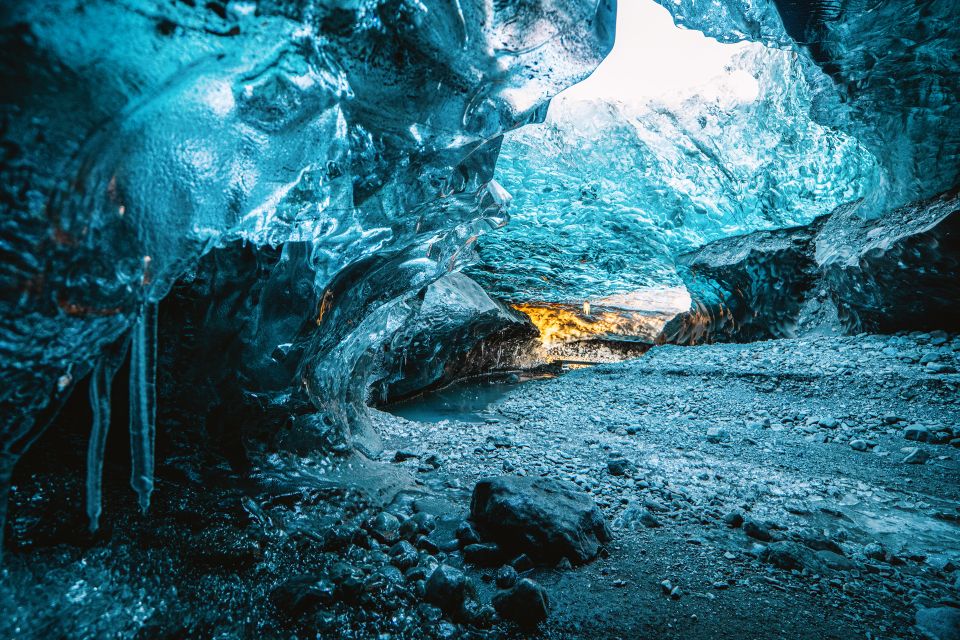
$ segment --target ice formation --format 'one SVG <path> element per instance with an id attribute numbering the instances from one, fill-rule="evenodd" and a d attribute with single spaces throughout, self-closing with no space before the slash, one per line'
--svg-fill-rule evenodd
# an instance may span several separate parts
<path id="1" fill-rule="evenodd" d="M 203 410 L 283 416 L 309 426 L 325 448 L 376 454 L 380 444 L 364 412 L 370 388 L 390 379 L 430 284 L 472 263 L 479 242 L 483 260 L 472 273 L 488 291 L 511 300 L 568 302 L 630 294 L 641 287 L 677 285 L 673 254 L 731 234 L 805 223 L 845 202 L 863 198 L 858 215 L 869 217 L 956 186 L 960 145 L 956 3 L 951 0 L 798 2 L 783 0 L 680 0 L 663 3 L 679 23 L 727 42 L 754 41 L 733 61 L 729 74 L 756 84 L 756 96 L 727 91 L 629 110 L 615 105 L 563 102 L 540 127 L 551 97 L 589 75 L 613 46 L 615 0 L 269 0 L 196 3 L 192 0 L 15 0 L 0 7 L 2 98 L 0 328 L 0 522 L 12 467 L 88 374 L 94 417 L 89 445 L 88 514 L 96 527 L 112 379 L 129 353 L 131 482 L 145 510 L 152 492 L 158 377 L 164 338 L 194 357 L 184 384 L 210 392 Z M 184 325 L 157 326 L 164 302 Z"/>
<path id="2" fill-rule="evenodd" d="M 865 196 L 879 178 L 875 159 L 856 139 L 810 120 L 812 89 L 807 77 L 812 72 L 795 52 L 753 44 L 736 53 L 723 76 L 686 96 L 631 105 L 608 101 L 559 98 L 552 103 L 547 121 L 507 134 L 497 169 L 497 178 L 514 196 L 513 219 L 508 227 L 480 239 L 482 263 L 472 271 L 482 284 L 507 299 L 564 302 L 595 298 L 645 287 L 678 284 L 672 256 L 712 240 L 747 231 L 803 224 L 843 203 Z M 756 80 L 756 96 L 742 88 L 743 78 Z"/>
<path id="3" fill-rule="evenodd" d="M 2 198 L 4 206 L 0 311 L 0 445 L 5 479 L 19 455 L 37 438 L 77 381 L 99 366 L 92 388 L 96 410 L 89 483 L 91 519 L 97 511 L 100 453 L 106 429 L 109 378 L 117 363 L 103 363 L 105 349 L 133 332 L 130 360 L 132 483 L 145 509 L 152 486 L 156 307 L 178 279 L 194 273 L 200 256 L 223 247 L 280 248 L 280 258 L 258 288 L 261 304 L 240 320 L 233 365 L 244 392 L 271 392 L 277 402 L 306 391 L 329 424 L 368 451 L 377 445 L 348 403 L 356 402 L 372 335 L 410 292 L 464 264 L 478 232 L 504 223 L 506 195 L 491 181 L 502 132 L 542 117 L 548 98 L 589 74 L 613 44 L 613 0 L 540 0 L 523 4 L 436 0 L 207 2 L 45 0 L 8 2 L 0 11 L 0 30 L 4 51 Z M 213 299 L 211 309 L 223 309 L 224 299 Z M 282 358 L 291 348 L 304 358 Z"/>
<path id="4" fill-rule="evenodd" d="M 658 0 L 674 17 L 677 23 L 727 42 L 750 40 L 798 50 L 825 72 L 829 81 L 816 83 L 814 116 L 819 122 L 845 130 L 858 138 L 877 158 L 884 170 L 884 181 L 868 197 L 868 206 L 861 215 L 879 215 L 883 210 L 931 197 L 956 185 L 960 174 L 960 60 L 957 53 L 960 42 L 955 26 L 960 19 L 960 6 L 953 0 L 890 0 L 821 0 L 814 2 L 791 0 Z"/>

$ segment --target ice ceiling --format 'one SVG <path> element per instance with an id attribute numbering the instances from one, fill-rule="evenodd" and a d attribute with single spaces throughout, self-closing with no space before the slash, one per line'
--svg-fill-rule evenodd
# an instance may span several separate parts
<path id="1" fill-rule="evenodd" d="M 941 192 L 957 184 L 960 144 L 956 0 L 674 0 L 664 3 L 677 23 L 734 45 L 704 44 L 722 60 L 684 91 L 639 91 L 679 76 L 680 50 L 626 51 L 628 80 L 610 79 L 593 100 L 583 100 L 583 88 L 557 103 L 542 126 L 551 97 L 590 75 L 614 45 L 615 0 L 213 0 L 11 0 L 0 5 L 2 120 L 0 154 L 0 521 L 12 466 L 45 428 L 80 380 L 89 376 L 94 417 L 87 493 L 93 522 L 99 511 L 99 476 L 114 373 L 129 360 L 131 483 L 146 507 L 152 488 L 158 334 L 175 350 L 181 342 L 201 345 L 179 376 L 205 393 L 206 407 L 231 407 L 230 425 L 246 416 L 307 416 L 312 434 L 330 450 L 375 453 L 379 445 L 363 410 L 367 391 L 399 347 L 395 330 L 418 316 L 425 286 L 472 263 L 479 238 L 482 259 L 473 272 L 489 290 L 514 301 L 577 301 L 675 282 L 672 254 L 719 236 L 804 222 L 842 202 L 864 197 L 863 215 Z M 172 289 L 192 314 L 189 324 L 164 324 L 161 306 Z M 642 0 L 624 0 L 626 21 Z"/>
<path id="2" fill-rule="evenodd" d="M 844 202 L 855 200 L 877 189 L 882 176 L 875 158 L 853 137 L 817 123 L 811 117 L 813 82 L 823 82 L 822 73 L 791 50 L 744 42 L 724 44 L 674 25 L 669 13 L 651 0 L 625 0 L 619 4 L 616 46 L 592 76 L 552 101 L 545 123 L 528 126 L 506 135 L 495 177 L 513 196 L 511 224 L 480 239 L 482 263 L 469 272 L 498 295 L 517 301 L 578 302 L 649 287 L 679 285 L 673 262 L 674 255 L 723 236 L 806 223 Z"/>

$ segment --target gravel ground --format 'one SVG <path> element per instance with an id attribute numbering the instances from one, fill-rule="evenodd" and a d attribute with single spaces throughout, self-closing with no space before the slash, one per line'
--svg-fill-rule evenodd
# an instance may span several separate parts
<path id="1" fill-rule="evenodd" d="M 339 639 L 500 638 L 919 638 L 914 616 L 933 620 L 960 601 L 960 432 L 960 336 L 925 335 L 824 338 L 696 347 L 656 347 L 638 360 L 589 368 L 513 387 L 487 407 L 462 413 L 466 421 L 413 422 L 385 412 L 372 411 L 388 449 L 380 462 L 351 459 L 337 463 L 253 450 L 256 473 L 235 473 L 213 447 L 166 419 L 158 446 L 158 480 L 149 514 L 141 514 L 129 489 L 123 429 L 117 429 L 108 448 L 102 530 L 88 534 L 81 501 L 87 421 L 50 431 L 18 466 L 0 578 L 0 638 L 335 638 Z M 534 569 L 527 575 L 546 588 L 553 606 L 549 619 L 536 631 L 524 632 L 496 618 L 490 606 L 497 569 L 467 565 L 453 535 L 467 516 L 472 488 L 481 476 L 541 475 L 572 482 L 596 499 L 615 535 L 599 559 L 577 568 Z M 459 613 L 429 605 L 429 578 L 440 564 L 462 568 L 477 591 Z M 432 398 L 424 397 L 419 415 L 430 415 Z"/>
<path id="2" fill-rule="evenodd" d="M 831 337 L 695 347 L 657 347 L 640 359 L 571 372 L 556 379 L 527 383 L 487 409 L 484 421 L 467 424 L 448 420 L 428 426 L 381 414 L 379 427 L 392 448 L 421 454 L 402 463 L 454 504 L 468 505 L 470 488 L 479 477 L 502 474 L 541 475 L 570 480 L 595 497 L 615 529 L 609 557 L 573 571 L 542 571 L 534 574 L 554 598 L 554 614 L 543 630 L 544 637 L 625 638 L 652 636 L 686 638 L 915 637 L 914 614 L 919 608 L 960 601 L 960 499 L 960 376 L 956 375 L 960 338 L 934 334 L 906 336 Z M 672 598 L 664 591 L 663 580 L 680 589 Z M 940 442 L 935 444 L 906 439 L 907 435 Z"/>

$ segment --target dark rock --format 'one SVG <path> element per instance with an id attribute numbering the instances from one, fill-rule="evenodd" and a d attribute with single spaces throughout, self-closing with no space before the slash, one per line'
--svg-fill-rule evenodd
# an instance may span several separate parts
<path id="1" fill-rule="evenodd" d="M 738 511 L 732 511 L 727 513 L 724 517 L 724 521 L 729 527 L 734 528 L 739 528 L 744 522 L 744 518 L 742 514 Z"/>
<path id="2" fill-rule="evenodd" d="M 930 455 L 924 448 L 913 448 L 906 456 L 903 460 L 903 463 L 908 464 L 925 464 L 930 459 Z"/>
<path id="3" fill-rule="evenodd" d="M 511 566 L 521 573 L 528 571 L 534 568 L 533 560 L 526 554 L 520 554 L 513 559 L 510 563 Z"/>
<path id="4" fill-rule="evenodd" d="M 625 459 L 619 458 L 612 458 L 607 462 L 608 472 L 614 476 L 623 476 L 631 474 L 635 469 L 635 465 L 631 462 Z"/>
<path id="5" fill-rule="evenodd" d="M 789 570 L 801 570 L 805 568 L 815 569 L 820 566 L 820 562 L 810 550 L 796 543 L 788 541 L 773 542 L 765 547 L 761 555 L 761 559 L 780 569 Z"/>
<path id="6" fill-rule="evenodd" d="M 538 333 L 527 316 L 492 298 L 474 281 L 463 273 L 453 272 L 426 286 L 414 300 L 420 306 L 389 338 L 390 350 L 383 354 L 385 378 L 373 386 L 373 392 L 382 394 L 377 400 L 385 402 L 398 400 L 453 379 L 481 371 L 487 371 L 512 364 L 511 353 L 519 353 Z"/>
<path id="7" fill-rule="evenodd" d="M 772 540 L 772 536 L 767 527 L 756 521 L 751 519 L 748 519 L 743 522 L 743 531 L 748 536 L 755 539 L 766 542 Z"/>
<path id="8" fill-rule="evenodd" d="M 369 524 L 368 528 L 371 536 L 380 542 L 386 544 L 392 544 L 398 540 L 400 536 L 400 522 L 398 518 L 389 512 L 380 512 Z"/>
<path id="9" fill-rule="evenodd" d="M 460 611 L 468 593 L 468 582 L 462 571 L 447 565 L 440 565 L 433 572 L 427 581 L 425 597 L 427 601 L 437 606 L 447 613 L 455 613 Z"/>
<path id="10" fill-rule="evenodd" d="M 554 563 L 565 557 L 579 564 L 591 560 L 599 554 L 602 544 L 611 540 L 612 536 L 599 509 L 591 498 L 568 483 L 545 478 L 505 477 L 482 479 L 474 489 L 471 504 L 471 517 L 485 537 L 499 543 L 502 548 L 523 552 L 538 560 Z"/>
<path id="11" fill-rule="evenodd" d="M 924 201 L 915 202 L 873 217 L 862 217 L 858 202 L 846 204 L 806 226 L 772 231 L 762 231 L 712 242 L 697 250 L 680 256 L 681 274 L 692 297 L 691 309 L 668 322 L 655 341 L 659 344 L 698 344 L 710 342 L 742 342 L 795 336 L 798 332 L 847 333 L 960 328 L 960 241 L 960 192 L 953 190 Z M 931 360 L 924 364 L 929 374 L 955 373 L 955 365 Z"/>
<path id="12" fill-rule="evenodd" d="M 868 219 L 863 217 L 855 206 L 841 206 L 833 213 L 816 240 L 816 254 L 823 281 L 836 302 L 840 319 L 848 332 L 890 332 L 903 329 L 957 329 L 960 324 L 960 248 L 960 201 L 956 190 L 924 201 L 916 202 Z"/>
<path id="13" fill-rule="evenodd" d="M 497 572 L 495 577 L 496 587 L 503 589 L 512 588 L 518 579 L 518 573 L 515 568 L 509 565 L 503 565 Z"/>
<path id="14" fill-rule="evenodd" d="M 658 528 L 662 526 L 660 521 L 650 512 L 645 510 L 639 514 L 638 521 L 646 527 L 649 528 Z"/>
<path id="15" fill-rule="evenodd" d="M 657 339 L 657 343 L 694 344 L 713 342 L 736 342 L 793 337 L 804 301 L 805 293 L 813 287 L 816 279 L 816 265 L 810 244 L 827 218 L 822 217 L 810 225 L 771 231 L 761 231 L 711 242 L 697 250 L 678 257 L 681 274 L 691 294 L 692 304 L 690 311 L 680 314 L 666 324 Z"/>
<path id="16" fill-rule="evenodd" d="M 402 540 L 389 549 L 389 554 L 392 559 L 393 564 L 397 566 L 400 570 L 405 570 L 414 566 L 419 562 L 419 555 L 415 547 L 405 540 Z"/>
<path id="17" fill-rule="evenodd" d="M 886 557 L 886 551 L 879 543 L 873 542 L 875 543 L 870 543 L 864 546 L 863 551 L 864 556 L 870 559 L 878 561 L 884 561 Z"/>
<path id="18" fill-rule="evenodd" d="M 500 565 L 504 559 L 502 549 L 495 543 L 479 543 L 467 545 L 463 548 L 464 560 L 469 563 L 483 567 L 491 567 Z"/>
<path id="19" fill-rule="evenodd" d="M 520 580 L 509 590 L 494 596 L 492 603 L 497 612 L 504 618 L 515 622 L 522 627 L 533 627 L 546 620 L 550 610 L 549 596 L 544 588 L 532 580 L 525 578 Z"/>
<path id="20" fill-rule="evenodd" d="M 928 428 L 918 425 L 910 425 L 904 431 L 904 437 L 908 440 L 920 442 L 928 442 L 932 440 L 933 435 Z"/>
<path id="21" fill-rule="evenodd" d="M 292 617 L 296 617 L 316 608 L 330 604 L 335 601 L 336 587 L 333 581 L 324 575 L 309 574 L 291 578 L 274 589 L 271 594 L 271 602 L 282 612 Z"/>
<path id="22" fill-rule="evenodd" d="M 467 522 L 463 522 L 457 529 L 455 533 L 457 539 L 463 546 L 480 543 L 482 540 L 479 534 L 471 523 Z"/>

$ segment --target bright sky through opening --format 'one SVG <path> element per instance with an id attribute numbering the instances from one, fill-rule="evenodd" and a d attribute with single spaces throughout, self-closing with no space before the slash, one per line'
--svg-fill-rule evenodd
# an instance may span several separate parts
<path id="1" fill-rule="evenodd" d="M 735 54 L 752 45 L 748 43 L 722 44 L 696 31 L 676 27 L 668 11 L 652 0 L 620 0 L 618 4 L 617 33 L 613 50 L 589 78 L 560 94 L 563 98 L 576 100 L 593 99 L 637 105 L 651 100 L 672 101 L 697 94 L 714 96 L 720 94 L 745 102 L 755 99 L 757 92 L 756 81 L 744 71 L 725 72 L 725 68 Z"/>

